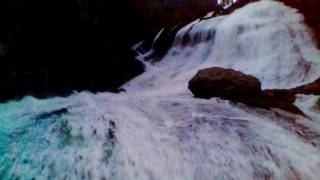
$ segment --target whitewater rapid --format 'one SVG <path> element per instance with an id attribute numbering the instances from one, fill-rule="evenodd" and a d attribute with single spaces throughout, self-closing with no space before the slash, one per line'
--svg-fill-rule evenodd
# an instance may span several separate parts
<path id="1" fill-rule="evenodd" d="M 217 98 L 206 100 L 194 98 L 187 88 L 188 81 L 199 69 L 215 66 L 233 68 L 258 77 L 261 81 L 264 88 L 286 88 L 308 83 L 320 76 L 320 54 L 303 22 L 303 17 L 295 10 L 273 1 L 263 1 L 247 5 L 230 15 L 193 22 L 179 31 L 172 47 L 160 61 L 148 65 L 145 73 L 122 86 L 128 91 L 119 94 L 105 93 L 94 94 L 87 92 L 76 93 L 66 98 L 53 98 L 41 100 L 26 96 L 23 100 L 0 104 L 0 179 L 56 179 L 147 180 L 165 180 L 260 179 L 320 179 L 320 109 L 319 97 L 299 95 L 295 104 L 307 114 L 308 118 L 288 113 L 278 109 L 270 111 L 248 107 L 242 104 L 236 104 Z M 140 58 L 146 57 L 142 53 Z"/>

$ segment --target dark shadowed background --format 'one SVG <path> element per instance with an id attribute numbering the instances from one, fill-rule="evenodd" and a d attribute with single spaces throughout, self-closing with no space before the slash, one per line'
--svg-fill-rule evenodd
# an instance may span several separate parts
<path id="1" fill-rule="evenodd" d="M 206 13 L 213 6 L 214 2 L 209 0 L 162 1 L 158 0 L 128 0 L 118 1 L 96 0 L 10 0 L 1 2 L 0 7 L 2 25 L 0 29 L 0 101 L 29 94 L 44 98 L 49 95 L 67 95 L 73 90 L 84 90 L 99 91 L 114 90 L 122 84 L 143 71 L 143 65 L 134 58 L 136 54 L 130 49 L 134 44 L 145 39 L 148 46 L 156 33 L 164 27 L 168 29 L 178 24 L 184 24 Z"/>

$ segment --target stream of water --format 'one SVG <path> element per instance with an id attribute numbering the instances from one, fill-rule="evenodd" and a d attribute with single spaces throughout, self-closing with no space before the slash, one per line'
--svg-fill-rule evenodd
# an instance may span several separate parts
<path id="1" fill-rule="evenodd" d="M 319 97 L 299 95 L 296 104 L 308 117 L 291 114 L 278 109 L 266 110 L 248 107 L 242 104 L 236 104 L 217 98 L 206 100 L 194 98 L 187 88 L 188 81 L 199 69 L 216 66 L 232 68 L 259 77 L 264 88 L 287 88 L 311 82 L 320 76 L 320 54 L 310 36 L 309 32 L 303 23 L 303 17 L 295 10 L 273 1 L 262 1 L 247 5 L 228 16 L 224 16 L 193 22 L 179 31 L 173 46 L 161 61 L 147 66 L 146 72 L 123 86 L 128 91 L 119 94 L 105 93 L 94 94 L 87 92 L 76 93 L 66 98 L 53 98 L 42 100 L 26 97 L 20 101 L 12 101 L 0 105 L 0 179 L 8 180 L 55 179 L 144 180 L 178 180 L 289 179 L 320 179 L 320 112 Z M 145 57 L 142 53 L 140 59 Z"/>

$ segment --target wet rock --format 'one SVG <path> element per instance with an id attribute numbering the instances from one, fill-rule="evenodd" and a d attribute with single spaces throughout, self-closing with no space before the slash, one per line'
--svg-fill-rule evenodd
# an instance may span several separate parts
<path id="1" fill-rule="evenodd" d="M 318 79 L 311 83 L 304 85 L 298 87 L 291 90 L 293 92 L 297 94 L 315 95 L 320 95 L 320 78 L 318 78 Z"/>
<path id="2" fill-rule="evenodd" d="M 188 87 L 194 95 L 196 97 L 205 98 L 216 97 L 220 97 L 226 99 L 233 100 L 237 100 L 254 96 L 258 96 L 262 95 L 261 84 L 259 80 L 253 76 L 245 74 L 239 71 L 236 71 L 232 69 L 227 69 L 216 67 L 212 68 L 204 69 L 199 71 L 189 82 L 189 86 Z"/>
<path id="3" fill-rule="evenodd" d="M 320 78 L 314 81 L 314 82 L 303 85 L 295 88 L 289 89 L 272 89 L 264 90 L 263 93 L 264 97 L 268 97 L 270 99 L 276 99 L 285 101 L 289 102 L 294 103 L 296 98 L 295 96 L 298 94 L 311 95 L 320 95 Z"/>
<path id="4" fill-rule="evenodd" d="M 111 120 L 109 122 L 110 127 L 114 129 L 116 128 L 115 122 Z"/>
<path id="5" fill-rule="evenodd" d="M 236 102 L 244 103 L 249 106 L 254 107 L 266 109 L 277 108 L 296 114 L 303 115 L 303 112 L 297 107 L 293 104 L 295 100 L 295 94 L 300 91 L 292 90 L 271 90 L 261 91 L 261 84 L 259 80 L 251 75 L 247 75 L 241 72 L 230 69 L 228 69 L 213 67 L 215 68 L 211 68 L 200 70 L 189 82 L 189 88 L 195 97 L 201 98 L 205 98 L 218 97 Z M 315 89 L 309 88 L 315 86 L 313 85 L 303 87 L 311 91 Z"/>
<path id="6" fill-rule="evenodd" d="M 113 129 L 109 128 L 108 131 L 108 138 L 113 139 L 115 139 L 116 138 L 115 133 L 115 131 Z"/>
<path id="7" fill-rule="evenodd" d="M 304 113 L 296 106 L 291 102 L 286 101 L 284 100 L 272 98 L 262 96 L 260 97 L 255 97 L 244 99 L 243 99 L 240 101 L 238 101 L 247 105 L 247 106 L 265 109 L 269 110 L 273 108 L 276 108 L 281 109 L 285 111 L 290 112 L 294 114 L 304 115 Z"/>
<path id="8" fill-rule="evenodd" d="M 275 99 L 284 101 L 292 103 L 294 103 L 295 99 L 295 97 L 296 93 L 293 91 L 288 90 L 284 89 L 267 89 L 269 90 L 264 90 L 263 93 L 263 97 L 270 99 Z"/>

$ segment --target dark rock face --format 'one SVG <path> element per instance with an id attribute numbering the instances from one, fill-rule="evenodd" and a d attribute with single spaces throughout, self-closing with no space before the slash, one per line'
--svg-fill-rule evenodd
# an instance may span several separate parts
<path id="1" fill-rule="evenodd" d="M 261 85 L 260 81 L 256 78 L 250 75 L 247 75 L 241 72 L 230 69 L 226 69 L 215 67 L 211 68 L 205 69 L 199 71 L 189 82 L 189 88 L 196 97 L 206 98 L 215 97 L 221 97 L 225 99 L 234 100 L 245 99 L 249 97 L 258 96 L 262 95 Z"/>
<path id="2" fill-rule="evenodd" d="M 26 95 L 32 95 L 38 98 L 46 98 L 52 96 L 64 96 L 68 95 L 74 91 L 88 90 L 94 92 L 110 91 L 115 92 L 122 92 L 115 90 L 120 86 L 127 81 L 143 72 L 143 67 L 142 63 L 132 57 L 122 57 L 115 59 L 106 59 L 107 62 L 97 62 L 88 60 L 86 61 L 74 63 L 53 62 L 41 63 L 35 63 L 29 64 L 21 62 L 0 62 L 0 101 L 5 101 L 11 99 L 18 98 L 18 99 Z"/>
<path id="3" fill-rule="evenodd" d="M 89 90 L 94 92 L 112 90 L 117 88 L 127 81 L 143 72 L 143 64 L 135 58 L 136 54 L 130 49 L 133 44 L 143 38 L 140 33 L 139 20 L 130 9 L 126 0 L 122 4 L 117 1 L 105 1 L 95 0 L 91 1 L 83 0 L 78 1 L 74 0 L 21 0 L 17 1 L 9 0 L 0 2 L 0 22 L 1 26 L 0 35 L 0 101 L 23 97 L 25 95 L 33 95 L 37 97 L 47 97 L 53 95 L 67 95 L 73 91 Z M 125 16 L 119 16 L 121 11 L 125 11 Z M 136 23 L 139 25 L 133 26 L 129 23 Z M 90 3 L 97 3 L 96 7 Z"/>

